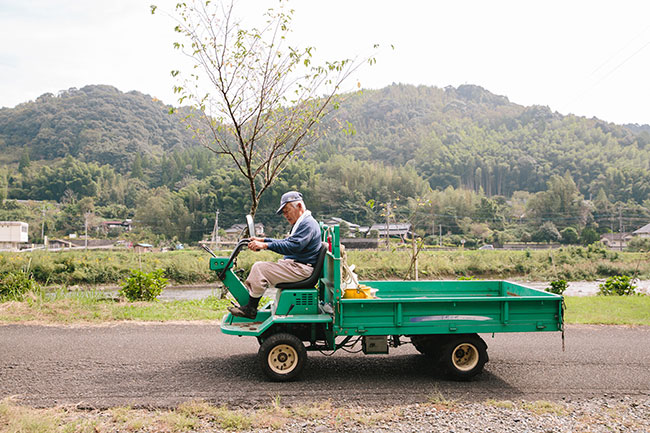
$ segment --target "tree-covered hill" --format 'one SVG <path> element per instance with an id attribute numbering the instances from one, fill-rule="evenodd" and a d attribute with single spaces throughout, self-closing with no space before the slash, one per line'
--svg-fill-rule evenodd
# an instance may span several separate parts
<path id="1" fill-rule="evenodd" d="M 409 164 L 437 190 L 450 186 L 484 191 L 488 195 L 510 196 L 515 191 L 543 191 L 551 176 L 570 172 L 581 192 L 587 197 L 594 197 L 602 189 L 612 198 L 625 201 L 632 198 L 639 203 L 648 198 L 650 191 L 650 126 L 620 126 L 599 120 L 555 113 L 545 106 L 524 107 L 510 102 L 505 97 L 495 95 L 478 86 L 466 85 L 441 89 L 423 86 L 393 85 L 382 89 L 366 91 L 349 97 L 336 115 L 339 124 L 349 122 L 356 133 L 352 135 L 346 130 L 326 136 L 315 150 L 323 155 L 346 152 L 362 160 L 374 160 L 396 165 Z"/>
<path id="2" fill-rule="evenodd" d="M 516 191 L 541 192 L 553 175 L 563 176 L 568 170 L 584 197 L 595 197 L 602 188 L 610 199 L 644 201 L 650 192 L 650 125 L 616 125 L 599 120 L 555 113 L 542 106 L 523 107 L 473 84 L 444 88 L 395 84 L 379 90 L 369 90 L 349 95 L 325 125 L 322 138 L 314 144 L 308 157 L 323 161 L 336 153 L 351 156 L 360 161 L 374 161 L 397 167 L 408 164 L 436 190 L 450 186 L 484 192 L 488 195 L 510 196 Z M 170 107 L 139 92 L 123 93 L 111 86 L 87 86 L 80 89 L 70 89 L 57 95 L 44 94 L 35 101 L 0 110 L 0 150 L 13 157 L 16 163 L 26 148 L 32 161 L 70 156 L 83 161 L 112 166 L 119 174 L 131 171 L 136 156 L 158 158 L 199 145 L 181 122 L 182 114 L 169 115 Z"/>
<path id="3" fill-rule="evenodd" d="M 135 156 L 160 156 L 164 153 L 197 145 L 191 134 L 180 121 L 180 115 L 169 115 L 170 107 L 144 94 L 135 91 L 124 93 L 113 87 L 102 85 L 91 85 L 78 89 L 73 88 L 54 95 L 49 93 L 41 96 L 34 101 L 21 104 L 14 108 L 0 108 L 0 151 L 16 155 L 16 161 L 26 147 L 32 160 L 49 160 L 70 155 L 85 162 L 94 162 L 111 165 L 120 173 L 129 170 Z"/>
<path id="4" fill-rule="evenodd" d="M 473 245 L 530 239 L 593 242 L 601 232 L 634 230 L 650 222 L 650 125 L 617 125 L 594 119 L 556 113 L 543 106 L 524 107 L 474 85 L 443 88 L 395 84 L 385 88 L 345 94 L 339 108 L 320 125 L 319 138 L 288 165 L 262 199 L 256 217 L 274 235 L 286 229 L 275 213 L 280 195 L 290 188 L 304 192 L 308 207 L 320 218 L 337 216 L 362 226 L 385 221 L 387 209 L 395 221 L 413 221 L 421 234 L 439 236 L 440 232 Z M 93 213 L 97 228 L 102 219 L 133 218 L 141 236 L 157 241 L 167 239 L 195 241 L 211 233 L 217 210 L 222 228 L 240 221 L 249 208 L 248 188 L 231 162 L 199 146 L 182 122 L 184 109 L 170 116 L 170 107 L 138 92 L 123 93 L 111 86 L 89 86 L 40 97 L 11 109 L 0 109 L 0 198 L 48 201 L 58 205 L 26 207 L 10 199 L 0 206 L 0 219 L 30 221 L 31 238 L 39 239 L 41 232 L 63 234 L 81 230 L 86 214 Z"/>

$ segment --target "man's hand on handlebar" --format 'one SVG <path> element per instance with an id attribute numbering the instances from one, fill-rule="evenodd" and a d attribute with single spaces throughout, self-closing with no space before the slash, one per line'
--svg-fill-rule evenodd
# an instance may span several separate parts
<path id="1" fill-rule="evenodd" d="M 254 251 L 259 251 L 268 248 L 268 244 L 263 241 L 263 238 L 253 237 L 252 236 L 248 245 L 248 249 Z"/>

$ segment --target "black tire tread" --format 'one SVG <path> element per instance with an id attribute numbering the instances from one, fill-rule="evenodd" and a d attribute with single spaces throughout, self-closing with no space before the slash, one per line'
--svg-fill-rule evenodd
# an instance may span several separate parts
<path id="1" fill-rule="evenodd" d="M 300 375 L 306 364 L 307 360 L 307 352 L 305 347 L 301 340 L 292 334 L 286 333 L 279 333 L 271 336 L 264 340 L 260 346 L 258 353 L 258 361 L 263 372 L 270 380 L 278 382 L 283 382 L 295 380 Z M 298 355 L 298 364 L 294 370 L 286 374 L 280 374 L 272 370 L 268 364 L 268 355 L 273 348 L 281 344 L 287 344 L 293 347 L 296 351 Z"/>

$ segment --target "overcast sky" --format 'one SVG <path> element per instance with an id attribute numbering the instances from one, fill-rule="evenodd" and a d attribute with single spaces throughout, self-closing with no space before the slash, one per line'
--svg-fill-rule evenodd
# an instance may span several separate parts
<path id="1" fill-rule="evenodd" d="M 373 44 L 378 43 L 387 48 L 378 53 L 376 65 L 360 72 L 357 77 L 363 88 L 379 88 L 394 82 L 442 87 L 473 83 L 522 105 L 546 105 L 559 113 L 601 118 L 610 122 L 650 124 L 650 1 L 636 1 L 435 1 L 331 0 L 327 1 L 293 0 L 295 35 L 306 44 L 315 46 L 323 57 L 334 59 L 371 53 Z M 162 14 L 151 15 L 149 5 L 154 2 L 162 10 L 173 10 L 174 0 L 0 0 L 0 107 L 10 107 L 34 99 L 42 94 L 90 84 L 110 84 L 123 91 L 138 90 L 176 106 L 170 71 L 185 62 L 171 46 L 175 36 L 172 22 Z M 243 0 L 251 14 L 259 14 L 260 5 L 271 5 L 275 2 Z"/>

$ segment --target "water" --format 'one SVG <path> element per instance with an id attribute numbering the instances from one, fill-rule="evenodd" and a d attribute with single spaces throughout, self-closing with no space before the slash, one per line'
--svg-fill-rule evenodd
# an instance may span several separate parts
<path id="1" fill-rule="evenodd" d="M 220 293 L 220 289 L 215 285 L 208 286 L 177 287 L 169 287 L 163 290 L 162 294 L 159 297 L 160 300 L 188 300 L 203 299 L 210 296 L 218 296 Z"/>
<path id="2" fill-rule="evenodd" d="M 602 280 L 590 281 L 578 281 L 568 282 L 568 288 L 563 294 L 567 296 L 592 296 L 598 294 L 599 290 L 599 285 L 605 282 L 603 278 Z M 637 288 L 635 292 L 647 294 L 650 294 L 650 280 L 639 280 L 635 282 Z M 550 286 L 549 282 L 518 282 L 519 284 L 533 288 L 543 290 Z"/>
<path id="3" fill-rule="evenodd" d="M 168 301 L 177 300 L 192 300 L 203 299 L 212 296 L 218 296 L 220 292 L 219 288 L 215 285 L 200 285 L 198 286 L 173 286 L 165 288 L 162 293 L 157 299 Z M 109 288 L 111 289 L 98 289 L 108 297 L 117 297 L 119 289 Z"/>
<path id="4" fill-rule="evenodd" d="M 202 299 L 212 295 L 215 296 L 219 294 L 219 290 L 216 285 L 181 287 L 169 287 L 165 289 L 159 299 L 164 300 L 183 300 Z M 605 279 L 593 281 L 576 281 L 568 282 L 568 288 L 563 294 L 567 296 L 592 296 L 597 294 L 599 290 L 599 285 L 603 283 Z M 650 295 L 650 280 L 641 280 L 636 282 L 637 292 Z M 549 287 L 549 282 L 516 282 L 519 284 L 537 289 L 543 290 Z M 272 290 L 268 290 L 265 296 L 269 297 L 273 297 Z"/>

